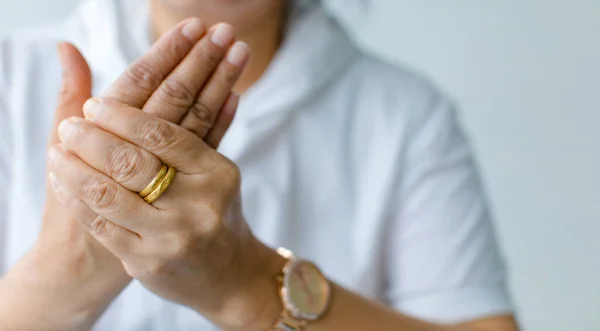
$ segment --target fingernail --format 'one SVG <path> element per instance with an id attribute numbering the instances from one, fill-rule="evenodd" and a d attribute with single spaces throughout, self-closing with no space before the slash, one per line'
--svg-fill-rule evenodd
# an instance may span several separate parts
<path id="1" fill-rule="evenodd" d="M 75 131 L 75 124 L 76 118 L 68 118 L 70 119 L 63 120 L 60 124 L 58 128 L 58 131 L 59 137 L 63 142 L 69 140 Z"/>
<path id="2" fill-rule="evenodd" d="M 48 177 L 49 177 L 50 183 L 54 191 L 58 191 L 60 190 L 62 185 L 60 183 L 54 174 L 51 172 Z"/>
<path id="3" fill-rule="evenodd" d="M 201 20 L 197 18 L 192 18 L 184 27 L 182 30 L 182 34 L 188 39 L 192 41 L 197 41 L 203 34 L 205 30 L 204 31 L 204 26 Z"/>
<path id="4" fill-rule="evenodd" d="M 214 31 L 211 37 L 212 42 L 220 47 L 224 48 L 228 46 L 234 39 L 234 35 L 233 28 L 228 24 L 220 23 Z"/>
<path id="5" fill-rule="evenodd" d="M 227 61 L 232 64 L 240 68 L 245 66 L 248 60 L 250 55 L 249 48 L 246 43 L 242 42 L 243 41 L 238 41 L 232 46 L 227 55 Z"/>
<path id="6" fill-rule="evenodd" d="M 101 103 L 100 99 L 96 98 L 90 98 L 84 103 L 83 108 L 83 112 L 86 118 L 92 120 L 96 118 L 101 109 Z"/>

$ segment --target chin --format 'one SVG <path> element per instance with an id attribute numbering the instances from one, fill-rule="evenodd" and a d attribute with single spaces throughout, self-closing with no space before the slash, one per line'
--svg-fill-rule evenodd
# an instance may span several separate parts
<path id="1" fill-rule="evenodd" d="M 273 10 L 283 9 L 289 0 L 151 0 L 157 3 L 163 8 L 183 17 L 199 17 L 208 23 L 225 22 L 230 22 L 242 20 L 253 21 L 264 19 L 266 15 L 273 13 Z"/>

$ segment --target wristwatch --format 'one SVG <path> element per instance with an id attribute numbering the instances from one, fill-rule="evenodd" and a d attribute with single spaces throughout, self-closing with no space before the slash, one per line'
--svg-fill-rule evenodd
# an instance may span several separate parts
<path id="1" fill-rule="evenodd" d="M 317 266 L 310 262 L 296 258 L 291 251 L 284 248 L 280 248 L 276 251 L 282 256 L 288 260 L 281 273 L 277 278 L 280 286 L 280 295 L 284 308 L 281 316 L 271 331 L 302 331 L 308 322 L 320 320 L 325 315 L 329 307 L 332 293 L 330 283 Z"/>

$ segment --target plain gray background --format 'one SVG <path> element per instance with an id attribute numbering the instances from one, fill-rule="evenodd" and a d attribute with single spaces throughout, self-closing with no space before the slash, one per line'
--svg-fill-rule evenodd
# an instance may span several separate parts
<path id="1" fill-rule="evenodd" d="M 357 10 L 342 0 L 336 0 L 347 13 L 349 26 L 363 45 L 391 61 L 410 66 L 428 74 L 460 102 L 465 125 L 473 140 L 491 196 L 497 217 L 498 233 L 509 263 L 512 287 L 525 331 L 600 331 L 600 174 L 600 4 L 600 0 L 465 0 L 443 1 L 371 0 L 372 4 L 368 11 Z M 0 0 L 0 33 L 31 25 L 59 21 L 66 16 L 78 0 Z"/>

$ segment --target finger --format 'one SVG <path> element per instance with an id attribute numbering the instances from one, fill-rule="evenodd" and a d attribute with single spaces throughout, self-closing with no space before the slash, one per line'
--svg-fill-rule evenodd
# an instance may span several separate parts
<path id="1" fill-rule="evenodd" d="M 91 98 L 84 106 L 84 112 L 88 118 L 101 128 L 123 139 L 148 151 L 160 159 L 163 163 L 176 168 L 178 172 L 190 174 L 200 173 L 212 169 L 215 160 L 214 155 L 219 153 L 214 153 L 199 137 L 175 124 L 166 121 L 127 105 L 121 104 L 114 100 L 98 98 Z"/>
<path id="2" fill-rule="evenodd" d="M 206 83 L 221 61 L 228 48 L 234 40 L 233 28 L 227 24 L 219 24 L 214 30 L 201 39 L 177 67 L 162 83 L 152 95 L 144 107 L 144 111 L 173 123 L 179 123 L 183 117 L 194 103 L 200 90 Z M 204 115 L 208 118 L 213 117 L 208 114 Z M 213 111 L 218 111 L 219 106 Z M 212 122 L 208 125 L 212 126 Z"/>
<path id="3" fill-rule="evenodd" d="M 250 55 L 248 46 L 244 43 L 240 41 L 234 44 L 229 51 L 225 60 L 221 62 L 219 66 L 199 95 L 192 107 L 180 124 L 184 128 L 196 133 L 200 137 L 204 138 L 212 127 L 218 115 L 219 111 L 230 95 L 233 88 L 240 77 L 249 59 Z"/>
<path id="4" fill-rule="evenodd" d="M 204 140 L 207 144 L 207 145 L 216 150 L 219 146 L 222 140 L 232 123 L 234 119 L 237 109 L 239 101 L 239 95 L 232 93 L 229 97 L 220 111 L 215 123 L 213 127 L 206 136 Z"/>
<path id="5" fill-rule="evenodd" d="M 51 148 L 51 171 L 57 179 L 68 192 L 80 200 L 95 213 L 120 226 L 143 237 L 147 233 L 146 229 L 152 228 L 156 231 L 162 230 L 166 225 L 158 220 L 163 219 L 163 211 L 147 203 L 137 194 L 123 187 L 107 176 L 97 171 L 86 164 L 76 156 L 64 149 L 56 145 Z"/>
<path id="6" fill-rule="evenodd" d="M 59 59 L 62 69 L 62 82 L 56 110 L 54 123 L 49 138 L 49 144 L 52 145 L 59 142 L 58 132 L 57 128 L 63 119 L 73 116 L 82 116 L 82 106 L 86 100 L 91 96 L 92 80 L 92 76 L 89 66 L 79 51 L 71 44 L 62 42 L 58 46 Z M 45 207 L 44 213 L 52 213 L 53 209 L 47 207 L 53 205 L 57 202 L 56 197 L 50 186 L 46 184 L 46 195 L 47 199 Z M 42 232 L 47 227 L 51 226 L 49 222 L 43 222 L 43 227 Z"/>
<path id="7" fill-rule="evenodd" d="M 102 96 L 112 98 L 136 108 L 142 108 L 154 92 L 162 82 L 169 74 L 184 58 L 205 33 L 206 29 L 203 23 L 198 18 L 192 18 L 179 24 L 160 38 L 150 51 L 128 68 L 125 72 Z"/>
<path id="8" fill-rule="evenodd" d="M 59 124 L 65 119 L 74 116 L 83 117 L 82 107 L 86 100 L 91 97 L 92 78 L 90 69 L 86 61 L 78 50 L 72 44 L 64 42 L 58 45 L 59 58 L 63 73 L 61 89 L 58 99 L 58 104 L 55 113 L 55 119 L 53 128 L 49 142 L 50 146 L 59 142 L 57 130 Z"/>
<path id="9" fill-rule="evenodd" d="M 121 259 L 127 260 L 133 257 L 133 253 L 139 244 L 140 237 L 136 234 L 109 221 L 105 217 L 99 216 L 80 200 L 71 194 L 59 181 L 53 173 L 49 173 L 49 181 L 59 202 L 61 203 L 74 219 L 80 222 L 97 240 L 111 251 L 115 255 Z"/>
<path id="10" fill-rule="evenodd" d="M 135 192 L 140 192 L 155 178 L 162 166 L 162 162 L 149 152 L 118 137 L 113 134 L 101 129 L 91 122 L 81 118 L 74 117 L 62 122 L 59 128 L 59 133 L 63 146 L 93 168 L 107 175 L 126 188 Z"/>

